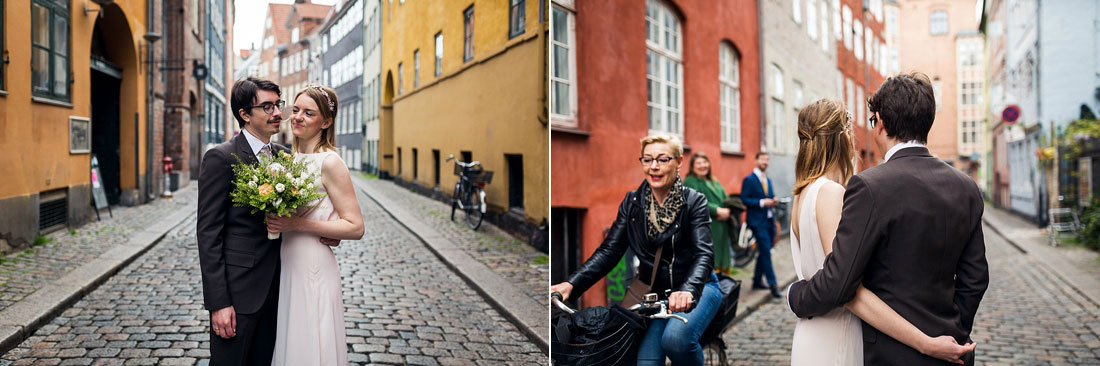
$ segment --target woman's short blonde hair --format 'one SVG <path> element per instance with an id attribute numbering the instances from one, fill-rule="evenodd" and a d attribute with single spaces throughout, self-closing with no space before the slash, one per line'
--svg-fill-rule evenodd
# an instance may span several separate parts
<path id="1" fill-rule="evenodd" d="M 673 158 L 681 158 L 683 154 L 683 146 L 680 140 L 676 136 L 668 135 L 653 135 L 645 137 L 641 141 L 641 150 L 644 155 L 644 150 L 647 145 L 657 143 L 664 143 L 669 145 L 672 149 L 674 154 Z"/>

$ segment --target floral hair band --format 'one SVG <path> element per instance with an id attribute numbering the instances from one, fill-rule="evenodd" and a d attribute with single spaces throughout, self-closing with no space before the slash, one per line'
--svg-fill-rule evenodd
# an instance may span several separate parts
<path id="1" fill-rule="evenodd" d="M 335 105 L 331 99 L 330 98 L 328 93 L 320 86 L 314 86 L 310 87 L 313 88 L 321 92 L 321 93 L 324 97 L 328 105 L 331 112 L 336 113 L 336 109 Z"/>

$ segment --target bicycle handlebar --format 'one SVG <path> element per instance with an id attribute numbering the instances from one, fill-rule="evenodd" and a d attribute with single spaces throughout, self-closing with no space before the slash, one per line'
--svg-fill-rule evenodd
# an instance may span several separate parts
<path id="1" fill-rule="evenodd" d="M 563 297 L 560 293 L 555 292 L 551 294 L 551 300 L 554 305 L 563 311 L 570 314 L 574 314 L 576 311 L 568 306 L 562 301 Z"/>
<path id="2" fill-rule="evenodd" d="M 668 305 L 667 300 L 660 300 L 658 301 L 639 303 L 627 309 L 633 312 L 637 313 L 643 310 L 650 309 L 659 309 L 655 314 L 644 316 L 651 319 L 676 319 L 681 321 L 685 324 L 689 323 L 687 319 L 679 315 L 673 314 L 668 312 Z M 563 297 L 560 293 L 554 292 L 551 295 L 551 303 L 563 311 L 569 314 L 575 314 L 576 310 L 572 309 L 562 301 Z"/>

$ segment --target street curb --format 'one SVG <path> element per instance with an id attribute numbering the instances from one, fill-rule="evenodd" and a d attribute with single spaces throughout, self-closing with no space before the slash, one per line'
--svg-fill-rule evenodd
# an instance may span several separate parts
<path id="1" fill-rule="evenodd" d="M 115 245 L 95 259 L 77 268 L 71 272 L 45 285 L 21 300 L 0 311 L 0 354 L 4 354 L 14 348 L 86 295 L 91 292 L 157 243 L 173 228 L 195 213 L 194 210 L 177 211 L 166 218 L 141 231 L 134 233 L 128 241 Z"/>
<path id="2" fill-rule="evenodd" d="M 443 236 L 433 228 L 412 216 L 387 198 L 360 181 L 360 178 L 354 176 L 353 180 L 360 191 L 380 206 L 384 211 L 416 237 L 449 268 L 456 273 L 495 308 L 541 348 L 543 352 L 549 352 L 549 326 L 548 309 L 526 296 L 508 281 L 472 257 L 450 240 Z"/>
<path id="3" fill-rule="evenodd" d="M 989 227 L 999 236 L 1022 253 L 1023 254 L 1028 254 L 1028 251 L 1013 239 L 1007 236 L 990 220 L 983 215 L 982 220 L 984 224 Z"/>

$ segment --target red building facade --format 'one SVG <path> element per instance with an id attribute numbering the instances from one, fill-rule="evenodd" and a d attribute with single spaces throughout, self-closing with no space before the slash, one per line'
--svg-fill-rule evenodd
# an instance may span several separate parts
<path id="1" fill-rule="evenodd" d="M 885 79 L 884 74 L 888 74 L 888 51 L 885 46 L 884 25 L 886 20 L 883 0 L 868 1 L 865 9 L 863 0 L 840 0 L 838 9 L 838 0 L 831 0 L 833 14 L 832 21 L 840 20 L 840 27 L 831 26 L 841 31 L 840 38 L 836 41 L 839 78 L 846 104 L 849 105 L 855 119 L 856 148 L 860 158 L 860 163 L 857 169 L 861 171 L 880 163 L 886 153 L 871 140 L 871 131 L 868 123 L 869 113 L 866 101 L 875 92 Z"/>
<path id="2" fill-rule="evenodd" d="M 701 150 L 711 158 L 715 178 L 720 180 L 729 194 L 739 192 L 741 178 L 751 172 L 755 154 L 761 149 L 760 60 L 756 1 L 717 2 L 677 0 L 629 0 L 583 1 L 554 0 L 551 12 L 552 33 L 551 42 L 551 126 L 552 282 L 561 281 L 596 250 L 615 217 L 622 198 L 644 180 L 638 161 L 641 138 L 656 132 L 678 135 L 685 143 L 685 159 L 680 176 L 688 172 L 687 156 Z M 587 306 L 605 304 L 619 288 L 609 292 L 605 280 L 590 288 L 581 300 Z"/>

